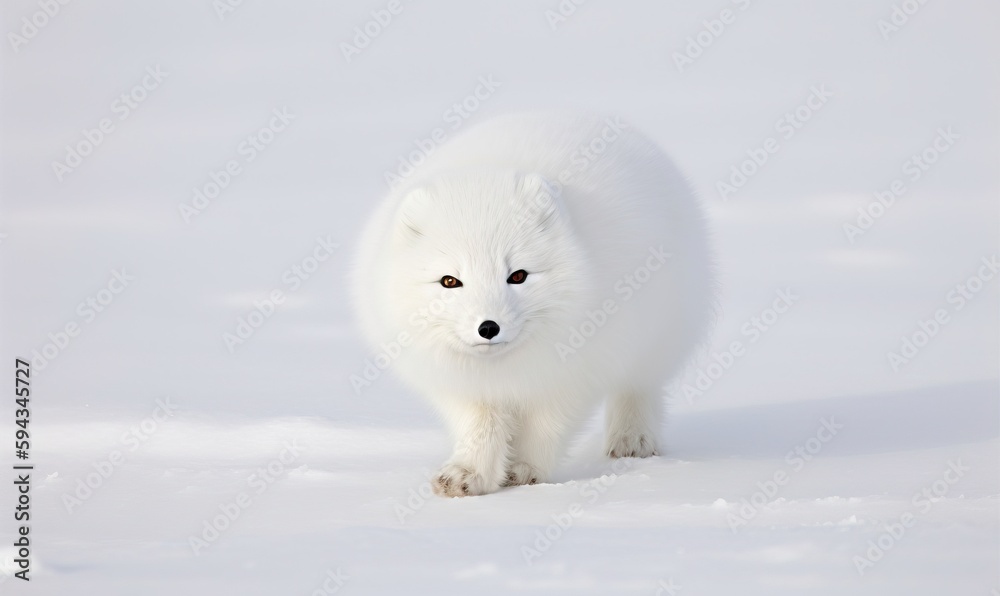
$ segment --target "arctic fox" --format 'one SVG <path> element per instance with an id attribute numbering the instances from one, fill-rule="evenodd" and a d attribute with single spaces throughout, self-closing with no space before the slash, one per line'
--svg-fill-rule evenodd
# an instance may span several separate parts
<path id="1" fill-rule="evenodd" d="M 432 153 L 416 171 L 390 192 L 363 232 L 352 288 L 362 329 L 373 347 L 398 344 L 391 367 L 410 387 L 425 395 L 442 415 L 455 438 L 454 453 L 431 482 L 441 496 L 483 495 L 505 487 L 546 481 L 560 457 L 567 436 L 607 397 L 605 453 L 611 457 L 646 457 L 658 454 L 662 384 L 682 368 L 703 337 L 713 310 L 712 264 L 700 204 L 677 169 L 655 144 L 613 116 L 509 115 L 480 124 Z"/>

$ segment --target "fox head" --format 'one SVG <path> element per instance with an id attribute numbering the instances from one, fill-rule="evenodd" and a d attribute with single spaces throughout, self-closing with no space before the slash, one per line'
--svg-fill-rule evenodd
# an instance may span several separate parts
<path id="1" fill-rule="evenodd" d="M 404 194 L 396 210 L 387 290 L 393 294 L 390 299 L 403 326 L 412 331 L 417 343 L 431 350 L 446 350 L 489 359 L 518 349 L 529 336 L 543 343 L 561 333 L 575 320 L 569 308 L 580 301 L 574 298 L 586 284 L 585 262 L 558 188 L 540 175 L 497 171 L 473 171 L 441 176 Z"/>

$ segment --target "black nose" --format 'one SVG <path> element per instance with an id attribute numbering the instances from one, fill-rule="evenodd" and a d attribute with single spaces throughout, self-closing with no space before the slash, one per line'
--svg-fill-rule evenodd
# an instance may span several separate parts
<path id="1" fill-rule="evenodd" d="M 496 336 L 500 333 L 500 328 L 498 324 L 490 319 L 480 324 L 478 331 L 480 336 L 488 340 Z"/>

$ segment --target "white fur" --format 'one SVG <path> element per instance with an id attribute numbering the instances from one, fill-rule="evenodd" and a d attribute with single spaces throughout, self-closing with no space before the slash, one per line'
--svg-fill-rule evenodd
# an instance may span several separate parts
<path id="1" fill-rule="evenodd" d="M 662 412 L 661 385 L 679 370 L 702 338 L 713 309 L 711 262 L 700 205 L 673 164 L 651 141 L 612 118 L 539 114 L 507 116 L 481 124 L 437 150 L 420 168 L 386 198 L 363 233 L 353 288 L 362 329 L 373 346 L 405 343 L 391 368 L 440 411 L 455 437 L 455 452 L 434 481 L 436 493 L 448 496 L 487 494 L 504 486 L 546 481 L 559 458 L 567 436 L 603 398 L 608 397 L 606 453 L 613 457 L 655 455 Z M 497 322 L 502 330 L 487 346 L 476 330 L 485 319 Z M 658 266 L 638 289 L 627 280 L 645 265 Z M 507 284 L 508 275 L 522 268 L 529 273 L 523 285 Z M 465 285 L 450 290 L 438 283 L 445 274 L 458 278 Z M 599 310 L 612 303 L 601 327 Z M 572 330 L 579 348 L 570 353 Z"/>

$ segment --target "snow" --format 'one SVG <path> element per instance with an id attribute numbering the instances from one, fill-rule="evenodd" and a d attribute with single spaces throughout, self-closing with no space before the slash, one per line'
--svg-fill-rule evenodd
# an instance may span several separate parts
<path id="1" fill-rule="evenodd" d="M 877 24 L 893 14 L 894 2 L 720 2 L 716 6 L 586 3 L 552 31 L 544 13 L 559 3 L 410 3 L 349 63 L 339 47 L 389 3 L 243 3 L 220 19 L 211 2 L 68 4 L 15 53 L 9 42 L 2 55 L 0 210 L 0 359 L 30 356 L 73 322 L 81 331 L 32 377 L 32 587 L 12 577 L 15 490 L 8 470 L 0 483 L 0 581 L 2 593 L 201 594 L 427 593 L 718 594 L 1000 594 L 1000 360 L 997 277 L 969 283 L 998 250 L 996 22 L 997 6 L 977 0 L 925 4 L 885 40 Z M 349 382 L 372 359 L 353 327 L 344 280 L 357 230 L 385 188 L 382 176 L 441 127 L 449 137 L 494 113 L 550 107 L 618 112 L 663 144 L 706 200 L 721 268 L 721 317 L 708 347 L 684 378 L 663 389 L 671 405 L 663 457 L 613 462 L 602 457 L 599 417 L 578 438 L 551 483 L 448 501 L 430 495 L 427 478 L 449 453 L 444 429 L 424 404 L 385 373 L 358 393 Z M 672 56 L 728 5 L 736 19 L 681 73 Z M 115 127 L 77 169 L 58 180 L 51 165 L 106 117 Z M 770 137 L 780 148 L 726 201 L 716 185 Z M 223 338 L 276 289 L 287 297 L 248 340 L 229 351 Z M 178 209 L 233 159 L 242 170 L 187 224 Z M 843 228 L 899 179 L 907 190 L 852 243 Z M 283 108 L 295 116 L 251 162 L 239 145 Z M 787 139 L 774 125 L 822 86 L 833 95 Z M 887 357 L 940 311 L 947 315 L 930 340 L 895 370 Z M 113 103 L 158 65 L 168 73 L 122 121 Z M 907 161 L 950 129 L 959 138 L 915 179 Z M 501 84 L 455 127 L 448 110 L 475 92 L 483 76 Z M 18 31 L 40 5 L 22 0 L 3 5 L 3 31 Z M 295 286 L 286 281 L 324 241 L 337 247 Z M 240 513 L 214 540 L 204 529 L 226 511 Z M 14 430 L 10 400 L 0 413 L 4 445 Z M 796 296 L 785 313 L 767 313 L 781 291 Z M 111 295 L 113 301 L 88 316 L 86 300 Z M 960 303 L 952 292 L 961 283 L 971 289 Z"/>

